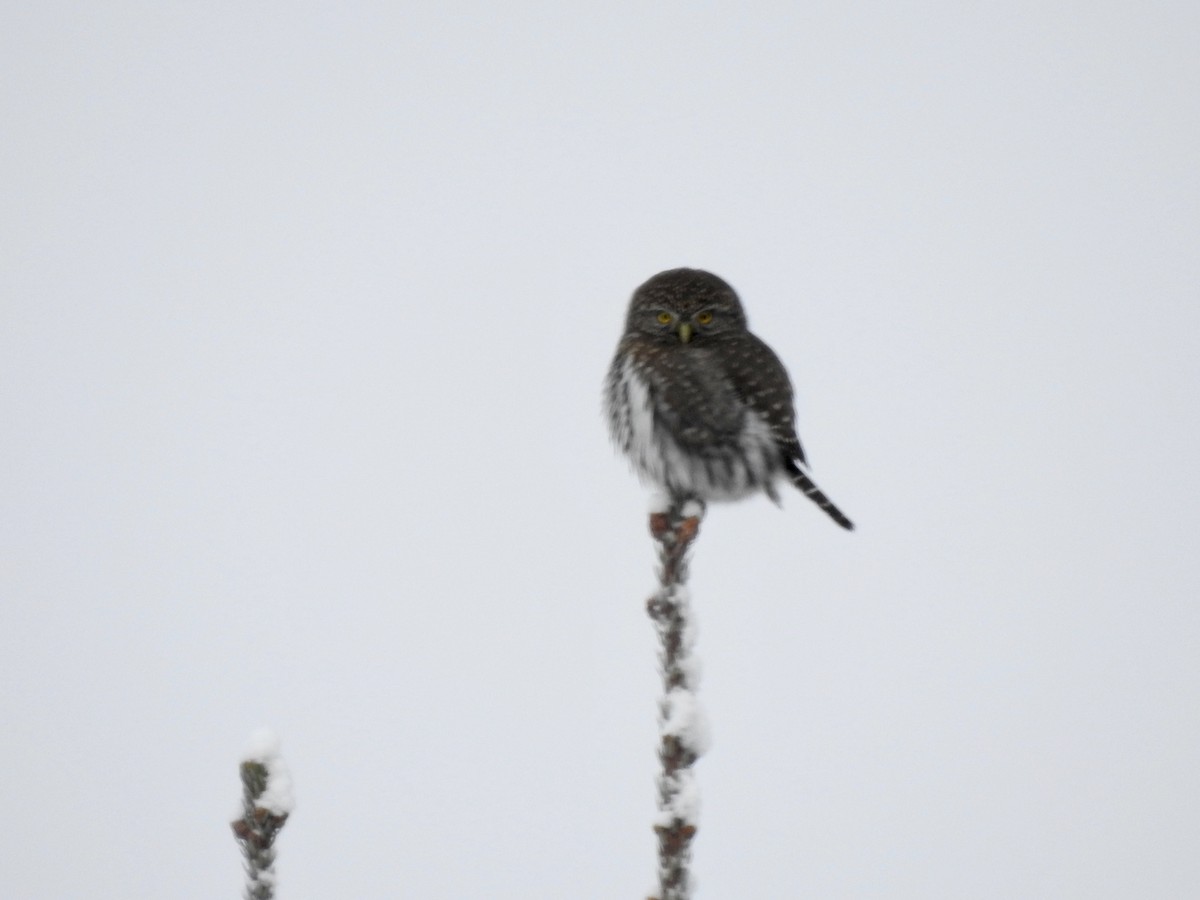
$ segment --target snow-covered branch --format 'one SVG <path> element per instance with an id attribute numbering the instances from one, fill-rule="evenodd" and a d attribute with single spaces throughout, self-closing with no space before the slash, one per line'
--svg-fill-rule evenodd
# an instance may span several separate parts
<path id="1" fill-rule="evenodd" d="M 274 841 L 294 807 L 291 776 L 280 754 L 279 738 L 268 729 L 259 729 L 254 734 L 240 767 L 243 788 L 242 815 L 231 824 L 245 858 L 246 885 L 245 900 L 273 900 L 276 880 L 274 865 Z"/>
<path id="2" fill-rule="evenodd" d="M 708 747 L 707 725 L 695 693 L 698 686 L 699 664 L 693 654 L 696 630 L 687 587 L 687 554 L 698 531 L 704 508 L 699 503 L 672 504 L 666 512 L 651 513 L 651 532 L 658 544 L 660 588 L 646 604 L 660 640 L 659 658 L 664 690 L 659 702 L 659 759 L 662 767 L 658 777 L 658 814 L 654 826 L 659 845 L 659 894 L 654 900 L 689 900 L 693 889 L 689 869 L 691 841 L 697 829 L 699 798 L 692 765 Z"/>

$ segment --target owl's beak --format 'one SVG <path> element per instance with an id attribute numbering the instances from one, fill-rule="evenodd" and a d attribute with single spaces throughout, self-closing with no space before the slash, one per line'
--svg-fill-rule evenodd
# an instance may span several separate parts
<path id="1" fill-rule="evenodd" d="M 684 322 L 679 325 L 678 330 L 679 338 L 682 343 L 688 343 L 693 335 L 693 327 L 689 322 Z"/>

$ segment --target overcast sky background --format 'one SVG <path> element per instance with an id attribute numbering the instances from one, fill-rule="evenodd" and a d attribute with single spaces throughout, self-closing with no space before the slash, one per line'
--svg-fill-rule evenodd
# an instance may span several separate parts
<path id="1" fill-rule="evenodd" d="M 280 897 L 642 898 L 654 882 L 655 647 L 643 602 L 654 584 L 643 489 L 611 450 L 599 410 L 600 387 L 632 289 L 656 270 L 707 267 L 729 280 L 797 383 L 800 431 L 818 481 L 859 527 L 847 535 L 799 495 L 711 508 L 694 557 L 692 584 L 713 749 L 697 766 L 703 805 L 694 866 L 701 898 L 1180 898 L 1200 896 L 1200 474 L 1200 6 L 1180 3 L 370 4 L 9 3 L 0 16 L 0 290 L 0 896 L 16 898 L 237 897 L 243 879 L 231 831 L 239 754 L 256 726 L 276 728 L 295 779 L 297 811 L 279 839 Z"/>

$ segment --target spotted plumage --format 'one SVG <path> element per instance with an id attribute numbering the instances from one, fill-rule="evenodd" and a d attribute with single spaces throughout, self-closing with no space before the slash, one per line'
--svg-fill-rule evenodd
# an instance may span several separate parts
<path id="1" fill-rule="evenodd" d="M 805 456 L 795 430 L 792 389 L 785 368 L 770 348 L 748 330 L 744 311 L 734 290 L 711 272 L 683 268 L 658 273 L 638 288 L 631 299 L 625 328 L 606 380 L 605 403 L 613 439 L 642 479 L 678 500 L 722 501 L 739 499 L 761 490 L 777 502 L 776 480 L 787 479 L 845 529 L 854 526 L 807 476 Z"/>

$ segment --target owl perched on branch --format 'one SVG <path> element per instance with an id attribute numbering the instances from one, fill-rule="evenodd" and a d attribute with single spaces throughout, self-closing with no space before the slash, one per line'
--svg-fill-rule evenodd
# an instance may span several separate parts
<path id="1" fill-rule="evenodd" d="M 813 482 L 805 471 L 805 456 L 795 430 L 792 388 L 786 371 L 773 351 L 750 331 L 739 297 L 723 279 L 702 270 L 682 268 L 660 272 L 633 293 L 624 330 L 606 380 L 605 405 L 613 438 L 643 480 L 665 492 L 674 502 L 736 500 L 761 491 L 778 503 L 777 480 L 789 481 L 845 529 L 854 525 Z"/>

